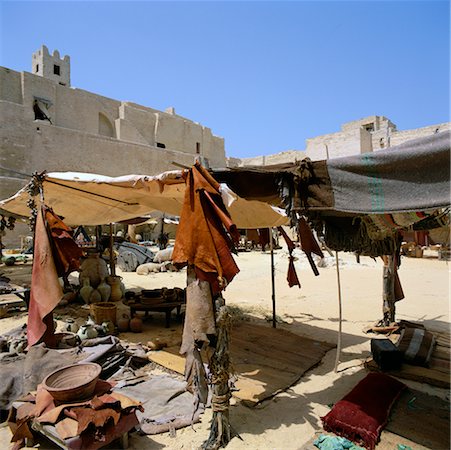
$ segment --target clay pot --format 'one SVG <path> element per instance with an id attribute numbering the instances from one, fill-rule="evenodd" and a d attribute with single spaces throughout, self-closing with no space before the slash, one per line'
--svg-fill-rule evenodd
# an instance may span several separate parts
<path id="1" fill-rule="evenodd" d="M 89 303 L 92 304 L 98 303 L 102 301 L 102 297 L 100 293 L 97 289 L 94 289 L 91 294 L 89 299 Z"/>
<path id="2" fill-rule="evenodd" d="M 100 258 L 99 254 L 95 253 L 88 256 L 82 263 L 80 267 L 80 272 L 79 279 L 80 285 L 87 278 L 88 278 L 92 287 L 96 288 L 100 283 L 102 279 L 108 276 L 108 268 L 107 264 L 103 258 Z"/>
<path id="3" fill-rule="evenodd" d="M 130 321 L 129 317 L 125 314 L 123 314 L 122 318 L 118 319 L 117 324 L 119 332 L 124 332 L 128 331 L 129 327 Z"/>
<path id="4" fill-rule="evenodd" d="M 108 320 L 106 321 L 104 321 L 101 326 L 103 330 L 106 335 L 114 333 L 115 327 L 112 321 Z"/>
<path id="5" fill-rule="evenodd" d="M 139 316 L 135 315 L 130 321 L 130 330 L 133 332 L 137 333 L 142 332 L 143 327 L 143 323 L 141 318 Z"/>
<path id="6" fill-rule="evenodd" d="M 89 278 L 85 278 L 83 282 L 83 287 L 80 289 L 79 294 L 80 292 L 80 297 L 84 300 L 87 305 L 90 301 L 90 297 L 94 289 L 90 284 Z"/>
<path id="7" fill-rule="evenodd" d="M 9 352 L 18 354 L 24 352 L 27 345 L 27 341 L 19 338 L 11 340 L 11 341 L 9 345 Z"/>
<path id="8" fill-rule="evenodd" d="M 111 287 L 110 301 L 118 301 L 122 299 L 123 294 L 121 286 L 121 277 L 119 276 L 108 276 L 107 278 L 106 276 L 106 281 Z"/>
<path id="9" fill-rule="evenodd" d="M 101 295 L 101 300 L 104 302 L 108 302 L 110 298 L 111 292 L 111 287 L 110 285 L 106 283 L 105 278 L 103 278 L 101 282 L 97 288 Z"/>
<path id="10" fill-rule="evenodd" d="M 79 327 L 77 323 L 76 323 L 74 319 L 69 318 L 68 320 L 67 318 L 64 328 L 64 330 L 71 333 L 77 333 L 79 329 Z"/>
<path id="11" fill-rule="evenodd" d="M 88 324 L 80 327 L 79 332 L 78 330 L 77 334 L 81 340 L 83 340 L 95 338 L 99 335 L 97 331 L 93 325 Z"/>

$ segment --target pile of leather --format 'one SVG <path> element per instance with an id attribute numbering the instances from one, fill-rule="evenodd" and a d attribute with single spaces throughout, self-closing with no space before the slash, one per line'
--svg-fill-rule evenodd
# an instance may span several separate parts
<path id="1" fill-rule="evenodd" d="M 50 434 L 66 442 L 73 438 L 81 439 L 82 448 L 97 448 L 111 442 L 113 436 L 118 437 L 136 426 L 139 422 L 136 416 L 136 410 L 144 411 L 141 403 L 118 392 L 112 391 L 114 384 L 99 379 L 92 398 L 84 401 L 63 404 L 57 402 L 43 386 L 39 385 L 36 392 L 32 392 L 15 402 L 9 413 L 8 424 L 13 434 L 12 440 L 15 444 L 13 448 L 18 449 L 22 447 L 26 438 L 34 439 L 32 430 L 43 430 L 43 435 Z"/>

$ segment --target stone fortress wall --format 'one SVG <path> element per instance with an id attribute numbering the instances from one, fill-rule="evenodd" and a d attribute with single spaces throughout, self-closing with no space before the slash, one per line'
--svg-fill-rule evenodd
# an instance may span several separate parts
<path id="1" fill-rule="evenodd" d="M 15 193 L 30 180 L 18 173 L 29 175 L 37 171 L 73 171 L 95 173 L 111 176 L 134 174 L 155 174 L 192 165 L 197 158 L 214 168 L 280 164 L 300 160 L 307 156 L 313 160 L 318 160 L 363 153 L 397 145 L 408 140 L 451 128 L 451 122 L 410 130 L 398 131 L 395 124 L 384 116 L 371 116 L 343 124 L 340 131 L 307 139 L 305 150 L 291 150 L 275 154 L 250 158 L 226 158 L 223 138 L 213 135 L 210 129 L 176 114 L 174 108 L 169 108 L 164 112 L 131 102 L 115 100 L 80 89 L 71 87 L 70 68 L 70 57 L 66 55 L 62 58 L 56 49 L 51 55 L 44 45 L 32 55 L 32 72 L 19 72 L 0 66 L 0 166 L 11 171 L 0 170 L 0 198 L 4 199 Z"/>
<path id="2" fill-rule="evenodd" d="M 72 171 L 96 173 L 111 176 L 131 174 L 154 174 L 179 168 L 173 162 L 190 167 L 198 156 L 211 167 L 225 167 L 224 139 L 212 134 L 210 129 L 176 114 L 173 107 L 164 112 L 129 102 L 111 99 L 70 86 L 70 59 L 67 55 L 61 59 L 56 49 L 51 56 L 46 46 L 42 46 L 32 57 L 32 72 L 17 72 L 0 66 L 0 166 L 27 174 L 37 171 Z M 27 182 L 24 178 L 2 170 L 0 174 L 0 198 L 5 198 L 14 193 Z M 50 120 L 42 119 L 42 113 Z"/>
<path id="3" fill-rule="evenodd" d="M 412 139 L 451 129 L 451 122 L 432 125 L 415 129 L 398 131 L 395 124 L 385 117 L 376 115 L 343 124 L 340 131 L 307 139 L 305 151 L 292 150 L 271 155 L 239 159 L 235 158 L 229 158 L 229 165 L 234 167 L 257 165 L 267 165 L 291 162 L 307 157 L 313 160 L 320 160 L 365 153 L 395 146 Z"/>

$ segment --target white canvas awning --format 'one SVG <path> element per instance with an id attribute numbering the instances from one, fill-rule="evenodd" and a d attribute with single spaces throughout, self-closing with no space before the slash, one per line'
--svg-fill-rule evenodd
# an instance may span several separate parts
<path id="1" fill-rule="evenodd" d="M 44 200 L 45 204 L 53 208 L 54 212 L 63 217 L 65 223 L 72 226 L 81 225 L 98 225 L 123 221 L 146 215 L 154 211 L 160 211 L 173 215 L 179 216 L 184 201 L 185 183 L 182 171 L 168 171 L 156 176 L 132 175 L 117 177 L 110 177 L 94 174 L 71 172 L 55 172 L 47 174 L 43 182 Z M 244 200 L 232 193 L 235 200 L 228 209 L 237 228 L 263 228 L 287 225 L 289 221 L 282 211 L 273 208 L 264 202 Z M 13 196 L 0 202 L 0 209 L 21 216 L 27 217 L 31 214 L 27 204 L 29 194 L 24 187 Z"/>

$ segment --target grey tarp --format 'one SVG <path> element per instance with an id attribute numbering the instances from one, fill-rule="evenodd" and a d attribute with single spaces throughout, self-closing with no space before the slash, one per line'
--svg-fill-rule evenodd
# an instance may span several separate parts
<path id="1" fill-rule="evenodd" d="M 450 130 L 406 142 L 400 145 L 386 149 L 347 157 L 333 158 L 326 161 L 312 161 L 311 166 L 311 177 L 301 185 L 301 166 L 306 162 L 280 164 L 272 166 L 248 167 L 214 170 L 213 175 L 218 181 L 227 183 L 241 198 L 266 201 L 276 206 L 284 207 L 281 200 L 281 180 L 293 187 L 292 192 L 297 187 L 306 200 L 306 206 L 310 211 L 368 214 L 373 214 L 429 210 L 449 206 L 451 202 L 450 197 L 450 149 L 451 137 Z"/>
<path id="2" fill-rule="evenodd" d="M 445 207 L 450 205 L 450 132 L 446 131 L 422 138 L 409 141 L 392 148 L 354 156 L 331 159 L 327 162 L 327 166 L 334 197 L 334 210 L 346 212 L 372 214 L 417 211 Z"/>

